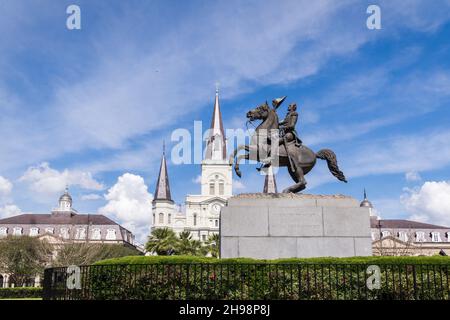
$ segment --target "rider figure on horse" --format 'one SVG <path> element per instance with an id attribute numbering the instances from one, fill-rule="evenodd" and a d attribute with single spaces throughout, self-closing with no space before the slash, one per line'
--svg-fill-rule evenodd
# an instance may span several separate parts
<path id="1" fill-rule="evenodd" d="M 295 128 L 298 120 L 297 106 L 296 103 L 291 103 L 288 108 L 288 113 L 283 121 L 279 122 L 280 136 L 279 142 L 279 146 L 284 145 L 288 156 L 290 158 L 288 146 L 286 145 L 295 140 L 295 147 L 299 147 L 303 144 Z M 261 162 L 263 163 L 262 167 L 261 167 L 256 170 L 260 171 L 261 169 L 269 167 L 271 165 L 271 161 L 270 148 L 268 151 L 268 156 L 266 159 L 262 159 Z M 292 170 L 295 171 L 295 169 L 290 159 L 290 165 Z M 273 102 L 275 107 L 276 101 Z"/>
<path id="2" fill-rule="evenodd" d="M 280 129 L 281 138 L 279 142 L 280 146 L 295 140 L 296 146 L 297 147 L 301 146 L 302 142 L 295 128 L 298 118 L 297 107 L 296 103 L 291 103 L 288 108 L 288 112 L 284 120 L 279 123 Z"/>

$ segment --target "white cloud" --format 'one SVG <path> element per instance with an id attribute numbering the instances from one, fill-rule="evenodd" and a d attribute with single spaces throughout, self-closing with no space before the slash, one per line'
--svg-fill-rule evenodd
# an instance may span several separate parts
<path id="1" fill-rule="evenodd" d="M 128 173 L 126 173 L 119 177 L 115 185 L 109 189 L 105 197 L 108 203 L 97 211 L 100 213 L 106 215 L 119 222 L 126 228 L 133 232 L 136 236 L 136 239 L 143 244 L 150 232 L 150 227 L 152 212 L 152 196 L 148 191 L 148 189 L 144 182 L 144 179 L 140 176 Z"/>
<path id="2" fill-rule="evenodd" d="M 81 200 L 86 201 L 90 201 L 103 199 L 103 197 L 97 194 L 86 194 L 81 196 Z"/>
<path id="3" fill-rule="evenodd" d="M 233 182 L 233 189 L 236 190 L 242 190 L 246 188 L 244 184 L 240 181 L 236 179 Z"/>
<path id="4" fill-rule="evenodd" d="M 411 219 L 430 223 L 439 224 L 446 226 L 450 226 L 450 182 L 442 181 L 427 181 L 420 188 L 411 190 L 412 189 L 406 189 L 406 193 L 401 196 L 401 202 L 405 207 L 405 208 L 411 215 Z"/>
<path id="5" fill-rule="evenodd" d="M 5 218 L 21 214 L 22 213 L 19 207 L 13 204 L 8 204 L 0 208 L 0 218 Z"/>
<path id="6" fill-rule="evenodd" d="M 410 172 L 406 172 L 405 177 L 406 181 L 411 182 L 420 181 L 422 179 L 419 173 L 415 171 L 408 171 Z"/>
<path id="7" fill-rule="evenodd" d="M 196 176 L 198 177 L 192 179 L 193 184 L 194 183 L 199 184 L 201 183 L 201 177 L 202 179 L 201 175 Z"/>
<path id="8" fill-rule="evenodd" d="M 59 193 L 64 189 L 66 185 L 73 186 L 77 186 L 83 189 L 92 190 L 100 190 L 104 189 L 104 185 L 93 178 L 91 173 L 75 170 L 70 170 L 66 169 L 62 171 L 59 171 L 50 167 L 49 163 L 44 162 L 40 164 L 41 165 L 29 167 L 19 180 L 30 184 L 30 189 L 38 193 L 51 194 Z"/>
<path id="9" fill-rule="evenodd" d="M 13 186 L 11 182 L 7 179 L 1 176 L 0 177 L 0 198 L 2 198 L 9 195 L 11 193 Z"/>

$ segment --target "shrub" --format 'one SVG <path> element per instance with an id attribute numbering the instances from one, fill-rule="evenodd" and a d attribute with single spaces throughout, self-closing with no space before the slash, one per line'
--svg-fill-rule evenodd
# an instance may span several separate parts
<path id="1" fill-rule="evenodd" d="M 0 299 L 22 298 L 41 298 L 42 296 L 42 288 L 30 287 L 17 287 L 13 288 L 0 288 Z"/>
<path id="2" fill-rule="evenodd" d="M 450 290 L 450 257 L 366 257 L 260 260 L 243 258 L 233 259 L 221 259 L 186 256 L 165 256 L 142 257 L 131 256 L 101 261 L 91 266 L 83 267 L 82 290 L 67 292 L 63 271 L 59 284 L 54 285 L 55 291 L 74 299 L 232 299 L 370 299 L 448 299 Z M 379 265 L 381 272 L 381 288 L 377 290 L 369 290 L 366 285 L 368 276 L 366 268 L 370 265 Z"/>

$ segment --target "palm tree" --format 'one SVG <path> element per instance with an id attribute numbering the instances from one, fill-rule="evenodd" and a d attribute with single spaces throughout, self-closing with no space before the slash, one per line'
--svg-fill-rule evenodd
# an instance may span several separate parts
<path id="1" fill-rule="evenodd" d="M 220 241 L 220 237 L 219 234 L 215 233 L 209 236 L 207 242 L 206 242 L 208 250 L 212 257 L 218 258 L 219 256 Z"/>
<path id="2" fill-rule="evenodd" d="M 179 234 L 177 244 L 175 250 L 176 254 L 181 255 L 187 255 L 200 256 L 204 255 L 203 245 L 200 241 L 191 239 L 193 238 L 189 231 L 184 231 Z"/>
<path id="3" fill-rule="evenodd" d="M 174 251 L 178 241 L 177 240 L 175 232 L 173 230 L 166 228 L 159 228 L 154 230 L 153 230 L 146 245 L 146 250 L 156 253 L 158 255 L 171 255 Z"/>

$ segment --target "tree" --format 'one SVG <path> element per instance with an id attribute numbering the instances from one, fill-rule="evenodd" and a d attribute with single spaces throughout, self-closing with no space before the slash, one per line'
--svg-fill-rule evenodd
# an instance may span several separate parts
<path id="1" fill-rule="evenodd" d="M 173 230 L 166 228 L 160 228 L 153 230 L 146 245 L 146 249 L 150 252 L 155 253 L 159 255 L 170 255 L 174 253 L 177 242 L 177 238 L 175 233 Z"/>
<path id="2" fill-rule="evenodd" d="M 26 236 L 22 236 L 18 237 L 14 236 L 8 236 L 8 237 L 0 241 L 0 270 L 10 275 L 10 279 L 18 286 L 21 286 L 26 283 L 29 278 L 39 274 L 42 274 L 44 269 L 52 259 L 52 249 L 47 241 L 32 237 Z"/>
<path id="3" fill-rule="evenodd" d="M 175 247 L 175 254 L 180 255 L 184 255 L 201 256 L 205 255 L 207 250 L 205 250 L 205 248 L 200 241 L 191 239 L 193 238 L 189 231 L 184 231 L 179 234 L 177 243 Z"/>
<path id="4" fill-rule="evenodd" d="M 208 237 L 208 239 L 206 243 L 208 248 L 208 252 L 210 253 L 212 257 L 218 258 L 219 256 L 220 241 L 220 237 L 219 234 L 215 233 Z"/>
<path id="5" fill-rule="evenodd" d="M 52 265 L 56 267 L 61 266 L 78 265 L 89 265 L 101 260 L 112 258 L 116 258 L 125 256 L 140 255 L 142 254 L 138 250 L 128 247 L 122 245 L 104 244 L 76 243 L 69 243 L 67 244 L 63 244 L 59 249 L 57 253 L 56 258 Z"/>

